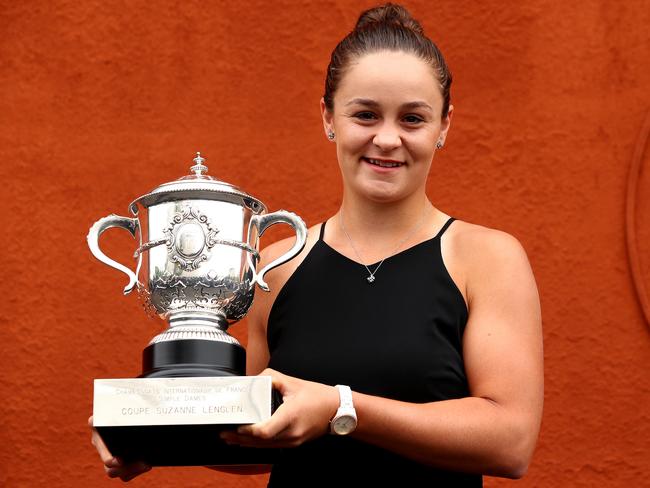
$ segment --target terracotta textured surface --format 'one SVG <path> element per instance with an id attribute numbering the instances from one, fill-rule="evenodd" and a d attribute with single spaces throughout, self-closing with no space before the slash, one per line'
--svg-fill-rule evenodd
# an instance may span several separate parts
<path id="1" fill-rule="evenodd" d="M 334 151 L 324 138 L 317 105 L 331 48 L 353 25 L 361 8 L 372 3 L 346 1 L 150 2 L 53 0 L 20 2 L 0 1 L 0 175 L 2 179 L 3 271 L 0 323 L 0 382 L 3 418 L 0 424 L 0 485 L 6 487 L 98 487 L 118 484 L 105 478 L 85 424 L 91 409 L 92 378 L 138 375 L 141 349 L 161 326 L 145 317 L 135 296 L 121 297 L 124 276 L 93 260 L 84 240 L 91 223 L 108 213 L 126 214 L 129 201 L 161 183 L 182 176 L 197 149 L 207 157 L 211 172 L 261 198 L 271 209 L 290 208 L 312 225 L 336 211 L 340 188 Z M 496 2 L 414 0 L 406 3 L 446 55 L 455 77 L 452 96 L 456 109 L 447 147 L 436 156 L 429 182 L 429 195 L 440 208 L 462 219 L 505 230 L 520 238 L 528 252 L 541 290 L 545 332 L 546 404 L 538 450 L 521 487 L 646 487 L 650 446 L 649 379 L 650 335 L 634 293 L 625 250 L 624 217 L 627 172 L 637 134 L 650 104 L 650 8 L 645 0 L 582 2 L 541 1 Z M 158 469 L 133 482 L 133 486 L 265 486 L 265 476 L 239 477 L 198 469 Z M 646 287 L 650 289 L 650 154 L 646 155 L 639 185 L 637 233 Z M 116 230 L 102 240 L 107 253 L 127 263 L 135 245 L 127 234 Z M 487 487 L 508 486 L 513 481 L 485 478 Z M 272 230 L 266 242 L 287 234 L 284 230 Z M 240 323 L 232 331 L 243 339 L 246 325 Z"/>

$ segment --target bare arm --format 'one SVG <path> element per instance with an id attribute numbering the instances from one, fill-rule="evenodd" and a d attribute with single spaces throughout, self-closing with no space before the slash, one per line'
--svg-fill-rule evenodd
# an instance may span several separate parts
<path id="1" fill-rule="evenodd" d="M 540 424 L 543 396 L 542 340 L 539 301 L 533 276 L 524 251 L 515 239 L 503 233 L 485 229 L 465 239 L 459 251 L 467 263 L 467 292 L 470 314 L 463 340 L 463 353 L 471 396 L 466 398 L 421 404 L 414 404 L 354 393 L 354 400 L 359 419 L 358 428 L 352 435 L 362 440 L 385 448 L 423 463 L 446 469 L 481 473 L 516 478 L 524 474 L 532 456 Z M 338 401 L 330 386 L 307 382 L 269 371 L 274 377 L 274 385 L 285 395 L 285 403 L 268 422 L 240 429 L 240 435 L 228 438 L 233 442 L 254 445 L 296 445 L 326 432 L 328 422 L 336 409 Z"/>

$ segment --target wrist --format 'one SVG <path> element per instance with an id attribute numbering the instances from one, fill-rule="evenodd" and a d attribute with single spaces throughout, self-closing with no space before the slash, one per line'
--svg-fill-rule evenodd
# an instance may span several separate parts
<path id="1" fill-rule="evenodd" d="M 357 423 L 357 415 L 354 406 L 352 392 L 349 386 L 343 385 L 336 385 L 336 389 L 338 390 L 339 402 L 336 412 L 330 422 L 330 433 L 337 435 L 347 435 L 351 433 L 356 429 Z"/>
<path id="2" fill-rule="evenodd" d="M 328 415 L 327 419 L 328 423 L 328 430 L 329 428 L 329 423 L 334 416 L 335 416 L 340 404 L 340 398 L 338 389 L 334 386 L 328 386 L 329 393 L 327 405 L 328 405 Z"/>

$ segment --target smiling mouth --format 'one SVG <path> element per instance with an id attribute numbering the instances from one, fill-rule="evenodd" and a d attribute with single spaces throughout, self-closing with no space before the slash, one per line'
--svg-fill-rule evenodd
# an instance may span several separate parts
<path id="1" fill-rule="evenodd" d="M 393 168 L 402 166 L 406 163 L 396 161 L 392 161 L 375 159 L 366 157 L 362 157 L 361 159 L 370 164 L 385 168 Z"/>

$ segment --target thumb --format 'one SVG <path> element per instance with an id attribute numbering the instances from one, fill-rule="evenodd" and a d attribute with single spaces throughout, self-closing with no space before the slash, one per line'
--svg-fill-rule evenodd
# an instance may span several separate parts
<path id="1" fill-rule="evenodd" d="M 284 397 L 287 385 L 287 380 L 289 377 L 271 368 L 267 368 L 261 372 L 259 376 L 271 376 L 272 380 L 272 388 L 278 390 Z"/>

